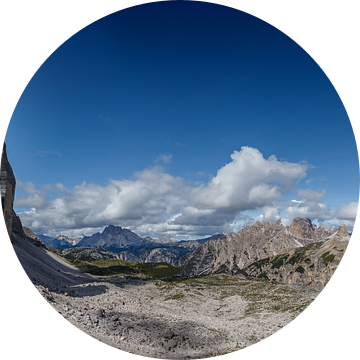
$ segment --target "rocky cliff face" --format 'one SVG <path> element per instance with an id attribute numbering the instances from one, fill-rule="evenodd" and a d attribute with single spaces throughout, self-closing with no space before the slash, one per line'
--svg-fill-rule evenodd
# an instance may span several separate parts
<path id="1" fill-rule="evenodd" d="M 32 242 L 35 246 L 46 248 L 45 244 L 36 236 L 30 228 L 26 227 L 22 227 L 22 230 L 24 234 L 25 238 Z"/>
<path id="2" fill-rule="evenodd" d="M 347 229 L 346 225 L 340 225 L 339 228 L 338 233 L 339 231 L 339 235 L 344 236 L 344 237 L 349 236 L 349 233 Z"/>
<path id="3" fill-rule="evenodd" d="M 18 217 L 13 209 L 14 200 L 16 183 L 14 175 L 10 164 L 8 160 L 6 150 L 6 146 L 4 142 L 2 154 L 1 163 L 0 188 L 1 192 L 1 197 L 3 213 L 8 233 L 12 241 L 15 234 L 19 239 L 25 239 L 31 242 L 36 246 L 45 248 L 45 246 L 40 239 L 35 236 L 32 231 L 28 228 L 23 227 L 20 218 Z"/>
<path id="4" fill-rule="evenodd" d="M 1 198 L 2 208 L 5 222 L 9 236 L 11 236 L 12 232 L 13 212 L 13 206 L 15 191 L 16 181 L 10 164 L 8 161 L 6 150 L 6 146 L 4 142 L 2 153 L 1 164 L 0 184 Z"/>
<path id="5" fill-rule="evenodd" d="M 187 276 L 192 276 L 202 274 L 225 272 L 235 273 L 239 272 L 254 262 L 281 254 L 287 253 L 293 249 L 305 246 L 312 243 L 320 241 L 335 235 L 342 237 L 339 230 L 324 229 L 324 227 L 317 228 L 309 219 L 301 218 L 296 218 L 289 228 L 282 225 L 280 220 L 274 223 L 268 221 L 263 224 L 260 221 L 253 225 L 245 227 L 236 234 L 228 234 L 223 238 L 216 240 L 209 241 L 195 250 L 195 251 L 184 256 L 175 262 L 175 266 L 180 267 L 184 269 L 183 274 Z M 348 234 L 347 230 L 343 229 L 342 234 Z"/>
<path id="6" fill-rule="evenodd" d="M 348 242 L 342 240 L 338 237 L 326 241 L 322 241 L 314 243 L 301 247 L 292 250 L 288 253 L 264 259 L 253 263 L 244 269 L 245 274 L 255 277 L 269 279 L 278 283 L 293 284 L 312 287 L 317 289 L 322 290 L 329 280 L 337 268 L 347 247 Z"/>

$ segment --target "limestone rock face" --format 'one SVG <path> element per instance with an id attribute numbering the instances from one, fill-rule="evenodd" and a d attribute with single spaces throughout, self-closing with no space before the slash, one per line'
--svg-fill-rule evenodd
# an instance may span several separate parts
<path id="1" fill-rule="evenodd" d="M 2 206 L 5 222 L 9 236 L 11 236 L 12 232 L 13 214 L 13 206 L 15 191 L 16 181 L 10 164 L 8 161 L 6 150 L 6 146 L 4 142 L 2 153 L 0 181 L 1 199 Z"/>
<path id="2" fill-rule="evenodd" d="M 290 229 L 291 234 L 299 238 L 308 239 L 313 239 L 315 238 L 316 226 L 312 223 L 310 219 L 297 217 L 293 221 L 293 222 L 290 226 L 289 231 Z"/>
<path id="3" fill-rule="evenodd" d="M 4 217 L 8 233 L 12 242 L 15 235 L 16 236 L 21 239 L 26 239 L 32 242 L 37 246 L 45 248 L 45 245 L 35 236 L 31 230 L 27 228 L 23 228 L 20 218 L 18 217 L 13 209 L 13 205 L 15 193 L 15 188 L 16 184 L 15 177 L 12 170 L 10 163 L 8 161 L 6 150 L 6 146 L 4 142 L 2 154 L 1 165 L 0 185 L 1 193 L 1 198 Z"/>
<path id="4" fill-rule="evenodd" d="M 35 245 L 39 247 L 41 247 L 46 248 L 46 247 L 39 238 L 35 235 L 31 229 L 26 227 L 22 227 L 22 230 L 25 237 L 29 240 Z M 17 218 L 16 214 L 15 215 Z M 20 219 L 19 220 L 20 222 Z M 21 225 L 21 222 L 20 223 Z"/>
<path id="5" fill-rule="evenodd" d="M 329 227 L 325 229 L 323 225 L 322 225 L 317 228 L 315 232 L 316 232 L 317 237 L 321 239 L 324 238 L 328 237 L 335 232 Z"/>
<path id="6" fill-rule="evenodd" d="M 230 273 L 240 273 L 252 263 L 268 258 L 287 253 L 293 249 L 300 248 L 316 242 L 334 239 L 341 241 L 349 241 L 348 235 L 345 236 L 345 230 L 333 230 L 322 227 L 317 228 L 309 219 L 303 218 L 296 218 L 291 225 L 286 227 L 282 225 L 280 220 L 274 223 L 267 221 L 263 224 L 258 221 L 254 225 L 248 226 L 242 229 L 236 234 L 227 234 L 223 238 L 209 241 L 196 249 L 195 251 L 184 256 L 175 262 L 174 265 L 183 269 L 183 275 L 190 276 L 204 274 L 225 272 Z"/>
<path id="7" fill-rule="evenodd" d="M 329 240 L 317 242 L 302 247 L 296 248 L 285 254 L 267 258 L 253 263 L 244 269 L 245 273 L 253 277 L 264 278 L 280 283 L 307 286 L 322 290 L 328 282 L 337 268 L 347 247 L 348 242 L 336 237 Z"/>
<path id="8" fill-rule="evenodd" d="M 342 236 L 349 236 L 349 233 L 347 229 L 346 225 L 343 224 L 339 226 L 339 234 Z"/>
<path id="9" fill-rule="evenodd" d="M 23 240 L 26 236 L 20 219 L 15 212 L 16 211 L 13 211 L 12 222 L 12 232 L 21 238 L 23 238 Z"/>

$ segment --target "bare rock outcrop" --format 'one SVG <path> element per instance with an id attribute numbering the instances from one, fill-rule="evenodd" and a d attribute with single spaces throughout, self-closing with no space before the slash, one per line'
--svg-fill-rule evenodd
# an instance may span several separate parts
<path id="1" fill-rule="evenodd" d="M 26 227 L 22 227 L 22 230 L 26 238 L 32 242 L 35 246 L 46 248 L 46 247 L 42 242 L 33 232 L 30 228 Z"/>
<path id="2" fill-rule="evenodd" d="M 349 241 L 349 236 L 346 228 L 341 227 L 337 230 L 326 229 L 322 226 L 318 227 L 309 219 L 305 218 L 296 218 L 290 226 L 283 226 L 280 220 L 274 223 L 267 221 L 264 224 L 258 221 L 253 225 L 244 227 L 236 234 L 228 234 L 223 238 L 216 240 L 209 241 L 196 249 L 195 251 L 184 256 L 173 264 L 184 269 L 182 275 L 189 276 L 214 273 L 240 273 L 251 264 L 255 262 L 289 252 L 294 249 L 299 248 L 321 241 L 336 239 L 340 241 Z"/>
<path id="3" fill-rule="evenodd" d="M 4 142 L 2 153 L 1 164 L 0 184 L 1 198 L 2 208 L 5 222 L 9 236 L 11 236 L 12 232 L 13 220 L 13 204 L 14 200 L 15 190 L 16 183 L 14 174 L 10 164 L 8 161 L 6 150 L 6 146 Z"/>
<path id="4" fill-rule="evenodd" d="M 269 279 L 278 283 L 307 286 L 322 290 L 331 278 L 338 266 L 349 243 L 335 238 L 325 241 L 317 242 L 301 247 L 292 250 L 288 253 L 264 259 L 253 263 L 244 269 L 245 273 L 253 277 Z"/>
<path id="5" fill-rule="evenodd" d="M 340 235 L 346 237 L 344 236 L 349 236 L 349 233 L 345 224 L 343 224 L 339 226 L 339 233 Z"/>
<path id="6" fill-rule="evenodd" d="M 26 236 L 20 219 L 17 215 L 13 209 L 12 224 L 12 233 L 13 233 L 20 237 L 24 239 Z"/>
<path id="7" fill-rule="evenodd" d="M 36 237 L 32 231 L 28 228 L 23 228 L 21 221 L 13 209 L 13 206 L 15 194 L 16 180 L 12 169 L 7 157 L 6 146 L 4 142 L 1 161 L 1 170 L 0 181 L 1 197 L 3 213 L 8 233 L 13 242 L 14 235 L 21 239 L 26 239 L 32 242 L 37 246 L 45 248 L 45 246 L 40 239 Z"/>
<path id="8" fill-rule="evenodd" d="M 316 231 L 316 225 L 312 224 L 311 220 L 307 218 L 296 217 L 293 221 L 289 228 L 291 234 L 299 238 L 307 239 L 311 239 L 314 240 Z"/>

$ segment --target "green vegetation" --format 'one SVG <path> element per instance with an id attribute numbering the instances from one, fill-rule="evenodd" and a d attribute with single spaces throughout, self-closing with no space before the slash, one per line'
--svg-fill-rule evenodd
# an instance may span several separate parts
<path id="1" fill-rule="evenodd" d="M 142 277 L 161 278 L 172 277 L 178 275 L 181 269 L 165 263 L 135 263 L 118 260 L 93 260 L 92 258 L 83 260 L 79 258 L 83 257 L 87 258 L 86 256 L 82 256 L 75 260 L 66 259 L 71 265 L 75 266 L 81 270 L 90 274 L 100 276 L 131 276 Z"/>
<path id="2" fill-rule="evenodd" d="M 56 250 L 57 249 L 62 250 L 62 249 L 55 247 L 51 246 L 47 246 L 47 249 L 52 252 L 55 252 Z"/>
<path id="3" fill-rule="evenodd" d="M 333 254 L 329 254 L 328 250 L 326 253 L 325 251 L 325 253 L 321 255 L 321 259 L 322 259 L 326 267 L 329 263 L 333 262 L 334 258 L 335 260 L 335 255 Z"/>
<path id="4" fill-rule="evenodd" d="M 261 271 L 258 276 L 257 274 L 257 278 L 262 278 L 266 279 L 265 274 L 267 268 L 263 269 L 265 265 L 270 265 L 271 269 L 279 269 L 284 266 L 288 264 L 292 265 L 294 267 L 298 265 L 302 262 L 304 262 L 309 265 L 313 270 L 314 266 L 311 259 L 310 255 L 315 253 L 325 242 L 319 242 L 313 243 L 297 248 L 289 253 L 279 255 L 272 257 L 266 258 L 255 262 L 249 265 L 244 271 L 246 272 L 247 268 L 255 268 Z M 322 258 L 326 264 L 334 260 L 334 256 L 330 255 L 328 256 L 324 254 Z M 301 266 L 299 266 L 293 271 L 300 273 L 304 273 L 305 269 Z M 276 275 L 278 272 L 275 270 Z"/>
<path id="5" fill-rule="evenodd" d="M 269 280 L 268 276 L 264 273 L 262 273 L 257 277 L 260 279 L 262 279 Z"/>
<path id="6" fill-rule="evenodd" d="M 310 263 L 311 261 L 308 257 L 309 252 L 313 253 L 321 247 L 324 243 L 323 241 L 319 241 L 321 242 L 317 242 L 309 244 L 299 248 L 295 249 L 293 254 L 292 255 L 288 255 L 287 263 L 294 265 L 302 261 L 307 261 L 305 262 Z"/>
<path id="7" fill-rule="evenodd" d="M 141 263 L 129 262 L 112 258 L 117 256 L 110 251 L 100 248 L 82 247 L 70 249 L 64 249 L 53 247 L 48 247 L 49 250 L 58 255 L 72 265 L 87 273 L 98 276 L 134 276 L 139 277 L 162 278 L 173 277 L 179 274 L 182 269 L 173 266 L 166 263 Z M 104 258 L 104 260 L 99 260 L 97 257 Z"/>
<path id="8" fill-rule="evenodd" d="M 272 267 L 275 268 L 279 269 L 280 267 L 284 265 L 285 261 L 285 257 L 287 256 L 281 255 L 274 257 L 271 261 Z"/>
<path id="9" fill-rule="evenodd" d="M 161 298 L 166 301 L 175 300 L 181 301 L 185 299 L 189 301 L 194 296 L 199 299 L 196 295 L 209 296 L 205 294 L 211 294 L 212 298 L 220 301 L 219 306 L 215 311 L 221 312 L 226 311 L 230 311 L 227 307 L 227 299 L 237 295 L 244 301 L 245 308 L 237 315 L 242 316 L 251 316 L 256 317 L 260 314 L 265 312 L 276 313 L 287 313 L 291 316 L 298 314 L 306 308 L 313 300 L 305 300 L 300 294 L 298 290 L 287 285 L 275 284 L 268 281 L 258 280 L 253 278 L 227 274 L 210 274 L 187 279 L 176 278 L 166 281 L 162 280 L 158 280 L 154 283 L 157 287 L 156 296 Z M 235 298 L 234 301 L 239 301 Z"/>

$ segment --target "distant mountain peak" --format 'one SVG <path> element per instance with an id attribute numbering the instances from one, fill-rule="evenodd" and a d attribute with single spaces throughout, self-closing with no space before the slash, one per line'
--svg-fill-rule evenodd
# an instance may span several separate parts
<path id="1" fill-rule="evenodd" d="M 123 230 L 120 226 L 110 225 L 106 227 L 104 228 L 106 229 L 104 229 L 102 234 L 106 233 L 111 234 L 121 234 Z"/>

